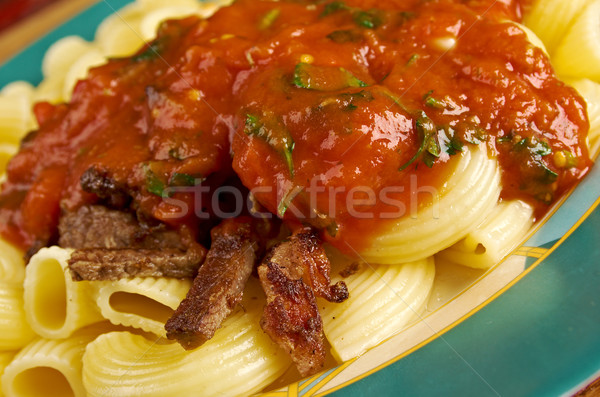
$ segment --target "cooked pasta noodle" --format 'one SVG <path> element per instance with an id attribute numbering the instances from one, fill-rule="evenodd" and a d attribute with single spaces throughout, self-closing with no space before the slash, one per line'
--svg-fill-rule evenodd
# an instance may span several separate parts
<path id="1" fill-rule="evenodd" d="M 36 336 L 27 322 L 23 301 L 23 289 L 22 285 L 3 281 L 0 281 L 0 350 L 15 350 L 21 348 L 32 340 Z"/>
<path id="2" fill-rule="evenodd" d="M 62 96 L 64 100 L 68 101 L 71 97 L 73 89 L 78 81 L 86 76 L 90 68 L 106 63 L 106 59 L 101 52 L 101 51 L 95 48 L 91 48 L 82 54 L 70 67 L 64 78 L 63 92 Z"/>
<path id="3" fill-rule="evenodd" d="M 144 42 L 140 30 L 140 24 L 142 16 L 144 12 L 143 8 L 139 3 L 135 2 L 126 6 L 114 14 L 105 19 L 98 28 L 95 35 L 95 41 L 105 57 L 120 57 L 130 55 L 140 48 Z"/>
<path id="4" fill-rule="evenodd" d="M 389 265 L 373 265 L 363 264 L 358 272 L 344 279 L 351 293 L 349 299 L 340 304 L 322 302 L 322 312 L 324 331 L 329 342 L 332 346 L 332 352 L 337 359 L 343 362 L 359 355 L 397 333 L 424 311 L 433 283 L 435 271 L 434 261 L 431 257 L 410 263 Z"/>
<path id="5" fill-rule="evenodd" d="M 558 74 L 562 76 L 570 76 L 580 78 L 588 78 L 596 81 L 600 81 L 600 25 L 598 21 L 600 17 L 600 1 L 596 0 L 589 5 L 574 21 L 572 26 L 561 42 L 557 49 L 553 59 L 554 65 Z"/>
<path id="6" fill-rule="evenodd" d="M 435 192 L 436 196 L 431 204 L 419 210 L 416 216 L 408 215 L 400 219 L 389 232 L 375 238 L 370 248 L 360 253 L 362 258 L 370 263 L 391 264 L 410 262 L 428 257 L 460 240 L 486 216 L 496 205 L 500 192 L 499 180 L 500 176 L 496 160 L 489 159 L 484 150 L 465 150 L 456 168 L 448 180 L 443 191 Z"/>
<path id="7" fill-rule="evenodd" d="M 0 143 L 8 143 L 14 145 L 18 145 L 21 139 L 28 131 L 31 124 L 31 102 L 25 97 L 10 97 L 2 95 L 0 98 Z"/>
<path id="8" fill-rule="evenodd" d="M 246 291 L 243 306 L 245 310 L 238 310 L 228 318 L 212 338 L 198 349 L 187 352 L 177 343 L 163 344 L 161 339 L 151 340 L 125 332 L 116 332 L 103 335 L 89 345 L 83 358 L 83 381 L 89 396 L 163 396 L 167 395 L 188 396 L 247 395 L 259 391 L 282 374 L 290 364 L 290 359 L 284 351 L 280 350 L 260 328 L 259 319 L 264 299 L 256 299 L 258 295 L 248 290 L 257 288 L 255 279 Z"/>
<path id="9" fill-rule="evenodd" d="M 587 104 L 587 109 L 590 125 L 590 130 L 588 136 L 590 152 L 592 157 L 597 156 L 600 152 L 600 84 L 588 79 L 580 79 L 569 82 L 584 98 Z"/>
<path id="10" fill-rule="evenodd" d="M 82 358 L 87 344 L 96 338 L 99 334 L 111 330 L 105 324 L 80 330 L 67 339 L 51 340 L 39 338 L 32 342 L 20 351 L 7 366 L 2 377 L 2 389 L 7 397 L 38 396 L 50 396 L 63 397 L 67 396 L 82 397 L 87 396 L 82 380 Z"/>
<path id="11" fill-rule="evenodd" d="M 528 14 L 524 17 L 524 23 L 537 34 L 537 35 L 544 43 L 548 51 L 553 54 L 571 27 L 575 18 L 580 15 L 585 7 L 593 1 L 591 0 L 571 0 L 567 1 L 561 0 L 537 0 Z"/>
<path id="12" fill-rule="evenodd" d="M 191 285 L 190 280 L 184 280 L 161 278 L 135 278 L 133 279 L 123 279 L 118 281 L 98 282 L 92 282 L 96 291 L 96 302 L 101 311 L 102 315 L 113 323 L 142 329 L 160 336 L 165 336 L 164 324 L 173 314 L 178 305 L 185 297 Z"/>
<path id="13" fill-rule="evenodd" d="M 64 75 L 66 70 L 67 70 L 84 54 L 94 47 L 93 44 L 84 40 L 78 36 L 66 36 L 57 41 L 49 48 L 44 56 L 42 63 L 42 71 L 45 77 Z"/>
<path id="14" fill-rule="evenodd" d="M 480 225 L 470 232 L 459 242 L 437 254 L 435 259 L 476 268 L 488 268 L 497 263 L 513 248 L 519 243 L 530 228 L 533 222 L 533 207 L 521 201 L 515 200 L 499 203 Z"/>
<path id="15" fill-rule="evenodd" d="M 22 285 L 25 275 L 25 269 L 23 257 L 23 253 L 11 244 L 0 238 L 0 281 L 19 284 Z"/>
<path id="16" fill-rule="evenodd" d="M 67 263 L 71 251 L 57 247 L 43 248 L 32 257 L 27 267 L 24 285 L 24 297 L 27 320 L 36 333 L 48 339 L 67 338 L 76 330 L 85 326 L 103 319 L 92 297 L 93 290 L 89 281 L 82 281 L 76 282 L 72 280 Z"/>
<path id="17" fill-rule="evenodd" d="M 180 18 L 191 15 L 199 14 L 200 9 L 197 4 L 193 6 L 172 6 L 172 5 L 154 10 L 146 14 L 141 21 L 140 26 L 140 32 L 143 39 L 147 41 L 151 40 L 156 35 L 156 31 L 161 22 L 168 19 Z"/>

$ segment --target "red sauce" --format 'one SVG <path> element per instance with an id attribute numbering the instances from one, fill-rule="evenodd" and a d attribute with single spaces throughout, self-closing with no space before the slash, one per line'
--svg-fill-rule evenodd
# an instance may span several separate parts
<path id="1" fill-rule="evenodd" d="M 205 192 L 199 202 L 196 183 L 216 187 L 235 174 L 265 208 L 291 222 L 307 222 L 323 229 L 325 237 L 338 246 L 352 245 L 358 250 L 386 225 L 385 216 L 414 206 L 412 191 L 430 186 L 440 189 L 461 151 L 483 141 L 502 166 L 502 198 L 522 198 L 534 204 L 539 214 L 586 174 L 591 164 L 584 139 L 589 128 L 583 98 L 556 79 L 546 55 L 527 41 L 525 33 L 505 20 L 520 20 L 524 2 L 515 0 L 493 1 L 375 1 L 315 2 L 241 0 L 205 21 L 190 18 L 163 24 L 154 43 L 131 58 L 115 60 L 92 70 L 88 78 L 77 84 L 70 104 L 35 106 L 41 128 L 26 138 L 20 151 L 8 165 L 8 179 L 0 196 L 0 233 L 24 247 L 54 242 L 59 213 L 99 199 L 81 189 L 80 176 L 93 165 L 129 189 L 134 210 L 176 226 L 196 231 L 202 228 L 200 211 L 215 215 L 218 210 Z M 351 209 L 346 204 L 348 195 L 363 203 Z M 427 203 L 430 193 L 418 195 L 420 205 Z"/>

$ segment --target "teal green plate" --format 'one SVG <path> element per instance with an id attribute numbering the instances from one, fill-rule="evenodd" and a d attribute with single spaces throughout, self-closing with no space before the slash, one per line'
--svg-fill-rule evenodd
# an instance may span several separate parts
<path id="1" fill-rule="evenodd" d="M 597 207 L 600 201 L 600 172 L 596 167 L 556 211 L 514 255 L 526 256 L 526 269 L 515 280 L 478 306 L 408 352 L 401 352 L 371 368 L 366 367 L 336 381 L 349 367 L 344 365 L 268 394 L 273 396 L 295 395 L 305 396 L 329 394 L 343 396 L 399 395 L 410 396 L 549 396 L 570 395 L 600 375 L 600 211 Z M 73 18 L 24 50 L 0 67 L 0 87 L 14 80 L 25 80 L 35 84 L 42 79 L 40 67 L 43 55 L 48 47 L 59 38 L 75 33 L 91 41 L 97 26 L 104 18 L 130 1 L 126 0 L 102 1 Z"/>

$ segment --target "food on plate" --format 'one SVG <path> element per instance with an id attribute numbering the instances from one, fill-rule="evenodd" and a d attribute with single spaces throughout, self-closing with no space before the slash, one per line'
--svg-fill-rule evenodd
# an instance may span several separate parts
<path id="1" fill-rule="evenodd" d="M 153 0 L 138 0 L 103 22 L 93 43 L 74 37 L 63 38 L 50 48 L 41 64 L 45 79 L 35 88 L 23 82 L 6 86 L 0 96 L 0 163 L 4 174 L 0 196 L 0 292 L 13 322 L 0 339 L 7 363 L 1 382 L 5 395 L 33 392 L 38 371 L 77 395 L 245 394 L 262 390 L 287 371 L 300 377 L 316 374 L 334 361 L 348 361 L 390 337 L 423 314 L 433 285 L 436 263 L 452 263 L 485 269 L 500 261 L 541 217 L 588 173 L 598 148 L 600 89 L 588 69 L 568 66 L 576 36 L 550 33 L 540 19 L 564 10 L 559 1 L 374 1 L 278 1 L 239 0 L 230 5 L 182 0 L 168 6 Z M 597 2 L 581 0 L 567 9 L 571 21 L 556 28 L 586 30 L 591 15 L 597 17 Z M 581 94 L 558 78 L 549 59 L 556 54 L 560 72 Z M 533 32 L 519 24 L 525 12 Z M 157 37 L 145 43 L 157 24 Z M 66 361 L 80 363 L 67 370 Z"/>

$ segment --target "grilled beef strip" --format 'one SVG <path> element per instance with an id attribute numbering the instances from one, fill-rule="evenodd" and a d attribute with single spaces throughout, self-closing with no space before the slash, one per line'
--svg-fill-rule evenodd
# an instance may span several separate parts
<path id="1" fill-rule="evenodd" d="M 69 261 L 69 266 L 73 280 L 115 280 L 131 277 L 159 277 L 192 278 L 196 275 L 199 266 L 207 251 L 200 245 L 190 239 L 185 239 L 180 233 L 169 229 L 163 224 L 148 225 L 140 223 L 132 213 L 108 208 L 98 205 L 83 206 L 76 211 L 64 213 L 59 222 L 59 246 L 75 249 Z"/>
<path id="2" fill-rule="evenodd" d="M 241 301 L 244 288 L 249 277 L 256 263 L 259 246 L 258 238 L 254 231 L 253 222 L 249 217 L 226 219 L 211 230 L 212 242 L 205 261 L 200 268 L 190 290 L 173 315 L 166 323 L 167 338 L 178 341 L 186 350 L 195 349 L 211 338 L 237 304 Z"/>
<path id="3" fill-rule="evenodd" d="M 343 281 L 330 286 L 330 264 L 318 238 L 313 231 L 304 229 L 292 235 L 290 239 L 275 246 L 265 258 L 258 269 L 259 278 L 267 297 L 267 301 L 261 321 L 261 328 L 277 343 L 289 353 L 301 375 L 306 376 L 316 373 L 323 368 L 326 353 L 322 321 L 319 313 L 315 295 L 333 302 L 341 302 L 348 298 L 348 289 Z"/>

